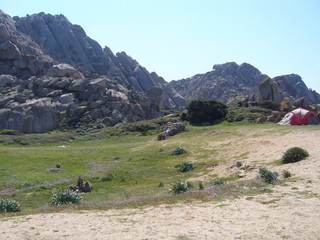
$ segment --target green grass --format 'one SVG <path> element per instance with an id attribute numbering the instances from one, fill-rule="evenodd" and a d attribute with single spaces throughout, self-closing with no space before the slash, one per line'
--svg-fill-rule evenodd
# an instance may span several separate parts
<path id="1" fill-rule="evenodd" d="M 223 161 L 233 160 L 235 159 L 222 159 L 218 155 L 220 148 L 208 147 L 208 143 L 223 141 L 235 136 L 241 138 L 241 131 L 249 131 L 257 129 L 263 129 L 263 131 L 289 131 L 281 126 L 268 124 L 264 125 L 241 125 L 237 123 L 231 124 L 223 123 L 219 125 L 202 127 L 188 126 L 189 131 L 171 137 L 164 141 L 156 141 L 157 128 L 153 129 L 154 133 L 141 136 L 140 132 L 130 132 L 128 128 L 137 129 L 141 125 L 99 131 L 94 131 L 78 135 L 73 132 L 68 133 L 54 132 L 49 134 L 12 136 L 6 135 L 0 135 L 0 197 L 13 199 L 20 203 L 23 212 L 46 211 L 58 211 L 64 207 L 50 207 L 52 192 L 76 183 L 79 175 L 93 184 L 93 191 L 83 195 L 84 204 L 77 206 L 68 206 L 68 208 L 86 209 L 90 208 L 103 209 L 111 207 L 110 202 L 115 201 L 125 201 L 136 198 L 142 198 L 141 202 L 129 203 L 133 206 L 147 204 L 160 204 L 166 202 L 184 201 L 188 198 L 204 200 L 208 198 L 207 194 L 194 193 L 182 194 L 182 196 L 168 196 L 170 185 L 177 181 L 185 181 L 209 173 L 211 168 Z M 179 172 L 176 166 L 189 161 L 195 163 L 197 167 L 193 170 L 185 173 Z M 176 147 L 181 147 L 188 149 L 188 153 L 177 156 L 169 156 Z M 238 179 L 237 175 L 227 176 L 222 180 L 233 183 Z M 48 173 L 49 168 L 55 168 L 57 163 L 61 164 L 62 171 Z M 110 173 L 115 177 L 110 181 L 103 181 L 103 177 Z M 14 141 L 17 137 L 21 138 L 25 144 Z M 261 192 L 251 188 L 250 194 Z M 211 183 L 203 183 L 205 188 Z M 246 159 L 247 152 L 241 156 Z M 163 183 L 164 187 L 159 187 L 159 183 Z M 230 188 L 230 184 L 226 184 L 226 189 Z M 242 194 L 242 190 L 237 190 L 238 194 Z M 242 187 L 234 187 L 231 189 L 239 189 Z"/>

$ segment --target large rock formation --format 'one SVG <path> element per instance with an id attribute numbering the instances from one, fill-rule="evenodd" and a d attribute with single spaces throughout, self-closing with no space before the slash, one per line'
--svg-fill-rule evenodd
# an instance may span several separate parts
<path id="1" fill-rule="evenodd" d="M 119 83 L 144 93 L 149 89 L 156 86 L 164 89 L 165 81 L 155 73 L 150 73 L 135 60 L 133 59 L 124 52 L 118 53 L 115 56 L 108 47 L 102 48 L 97 42 L 87 36 L 81 26 L 72 24 L 64 15 L 53 15 L 42 13 L 31 15 L 22 18 L 14 17 L 17 30 L 31 37 L 40 47 L 43 52 L 49 55 L 58 62 L 69 64 L 83 72 L 90 77 L 95 74 L 104 75 L 112 79 L 116 79 Z M 171 107 L 185 106 L 185 102 L 181 101 L 182 97 L 177 93 L 171 94 L 172 98 L 166 93 L 168 100 L 164 102 L 164 106 Z"/>
<path id="2" fill-rule="evenodd" d="M 0 130 L 8 128 L 28 133 L 36 133 L 45 132 L 60 127 L 112 126 L 121 123 L 143 120 L 162 116 L 161 108 L 185 106 L 185 101 L 178 93 L 171 89 L 167 89 L 166 81 L 155 73 L 150 73 L 137 62 L 124 52 L 114 55 L 110 49 L 106 47 L 102 49 L 98 43 L 87 36 L 80 26 L 71 24 L 63 15 L 52 15 L 43 13 L 31 15 L 21 18 L 15 16 L 14 19 L 0 10 Z"/>
<path id="3" fill-rule="evenodd" d="M 312 103 L 320 103 L 320 95 L 314 90 L 308 88 L 299 75 L 295 74 L 291 74 L 287 75 L 284 75 L 276 77 L 273 79 L 279 83 L 280 89 L 282 96 L 282 98 L 288 97 L 292 99 L 292 100 L 296 100 L 302 97 L 306 97 L 306 99 Z"/>
<path id="4" fill-rule="evenodd" d="M 43 53 L 41 49 L 38 44 L 33 41 L 29 36 L 20 32 L 16 28 L 15 21 L 11 17 L 0 10 L 0 74 L 8 74 L 24 78 L 43 75 L 47 69 L 53 65 L 54 61 L 51 57 Z"/>
<path id="5" fill-rule="evenodd" d="M 213 66 L 213 70 L 204 74 L 199 74 L 189 78 L 170 82 L 170 86 L 174 88 L 177 92 L 189 102 L 192 100 L 200 99 L 207 100 L 217 100 L 226 103 L 230 97 L 235 95 L 250 96 L 253 94 L 262 94 L 262 98 L 265 100 L 271 100 L 277 102 L 282 102 L 280 101 L 286 97 L 290 97 L 293 101 L 304 96 L 312 103 L 320 103 L 320 96 L 316 91 L 308 89 L 302 80 L 300 76 L 294 74 L 276 77 L 271 79 L 266 75 L 261 73 L 258 69 L 246 63 L 239 65 L 233 62 Z"/>
<path id="6" fill-rule="evenodd" d="M 275 102 L 281 102 L 281 98 L 279 90 L 279 83 L 276 81 L 270 78 L 266 78 L 265 80 L 260 83 L 259 88 L 260 94 L 262 98 L 262 100 L 269 100 Z"/>
<path id="7" fill-rule="evenodd" d="M 213 66 L 213 70 L 204 74 L 199 74 L 189 78 L 170 82 L 170 85 L 184 97 L 189 102 L 192 100 L 200 99 L 205 100 L 218 100 L 225 103 L 231 97 L 236 94 L 247 95 L 251 95 L 258 92 L 258 85 L 268 76 L 263 74 L 257 69 L 251 65 L 246 63 L 239 65 L 233 62 Z"/>

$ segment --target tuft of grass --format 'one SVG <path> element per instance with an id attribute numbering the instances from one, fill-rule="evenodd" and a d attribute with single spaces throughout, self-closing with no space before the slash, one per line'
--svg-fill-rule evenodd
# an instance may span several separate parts
<path id="1" fill-rule="evenodd" d="M 109 173 L 105 174 L 102 178 L 101 176 L 101 181 L 112 181 L 116 178 L 115 177 L 113 173 Z"/>
<path id="2" fill-rule="evenodd" d="M 20 212 L 21 210 L 20 204 L 14 200 L 8 199 L 0 199 L 0 212 L 4 213 L 13 212 Z"/>
<path id="3" fill-rule="evenodd" d="M 300 161 L 304 159 L 309 156 L 309 153 L 305 150 L 299 147 L 294 147 L 287 150 L 282 157 L 282 162 L 285 163 L 292 163 Z"/>

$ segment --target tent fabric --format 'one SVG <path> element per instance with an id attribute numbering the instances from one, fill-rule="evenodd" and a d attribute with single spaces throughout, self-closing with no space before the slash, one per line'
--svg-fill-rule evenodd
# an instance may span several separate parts
<path id="1" fill-rule="evenodd" d="M 278 124 L 283 125 L 315 125 L 319 124 L 319 119 L 316 114 L 315 112 L 307 110 L 302 108 L 298 108 L 291 112 L 287 113 L 284 117 Z"/>

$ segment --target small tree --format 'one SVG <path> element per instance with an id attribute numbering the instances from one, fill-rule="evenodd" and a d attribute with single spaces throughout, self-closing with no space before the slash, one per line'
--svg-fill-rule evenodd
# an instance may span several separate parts
<path id="1" fill-rule="evenodd" d="M 215 120 L 222 119 L 226 116 L 227 110 L 227 106 L 222 103 L 212 100 L 208 101 L 204 100 L 195 100 L 191 101 L 187 108 L 187 117 L 190 122 L 190 123 L 194 124 L 209 123 L 213 123 Z"/>

